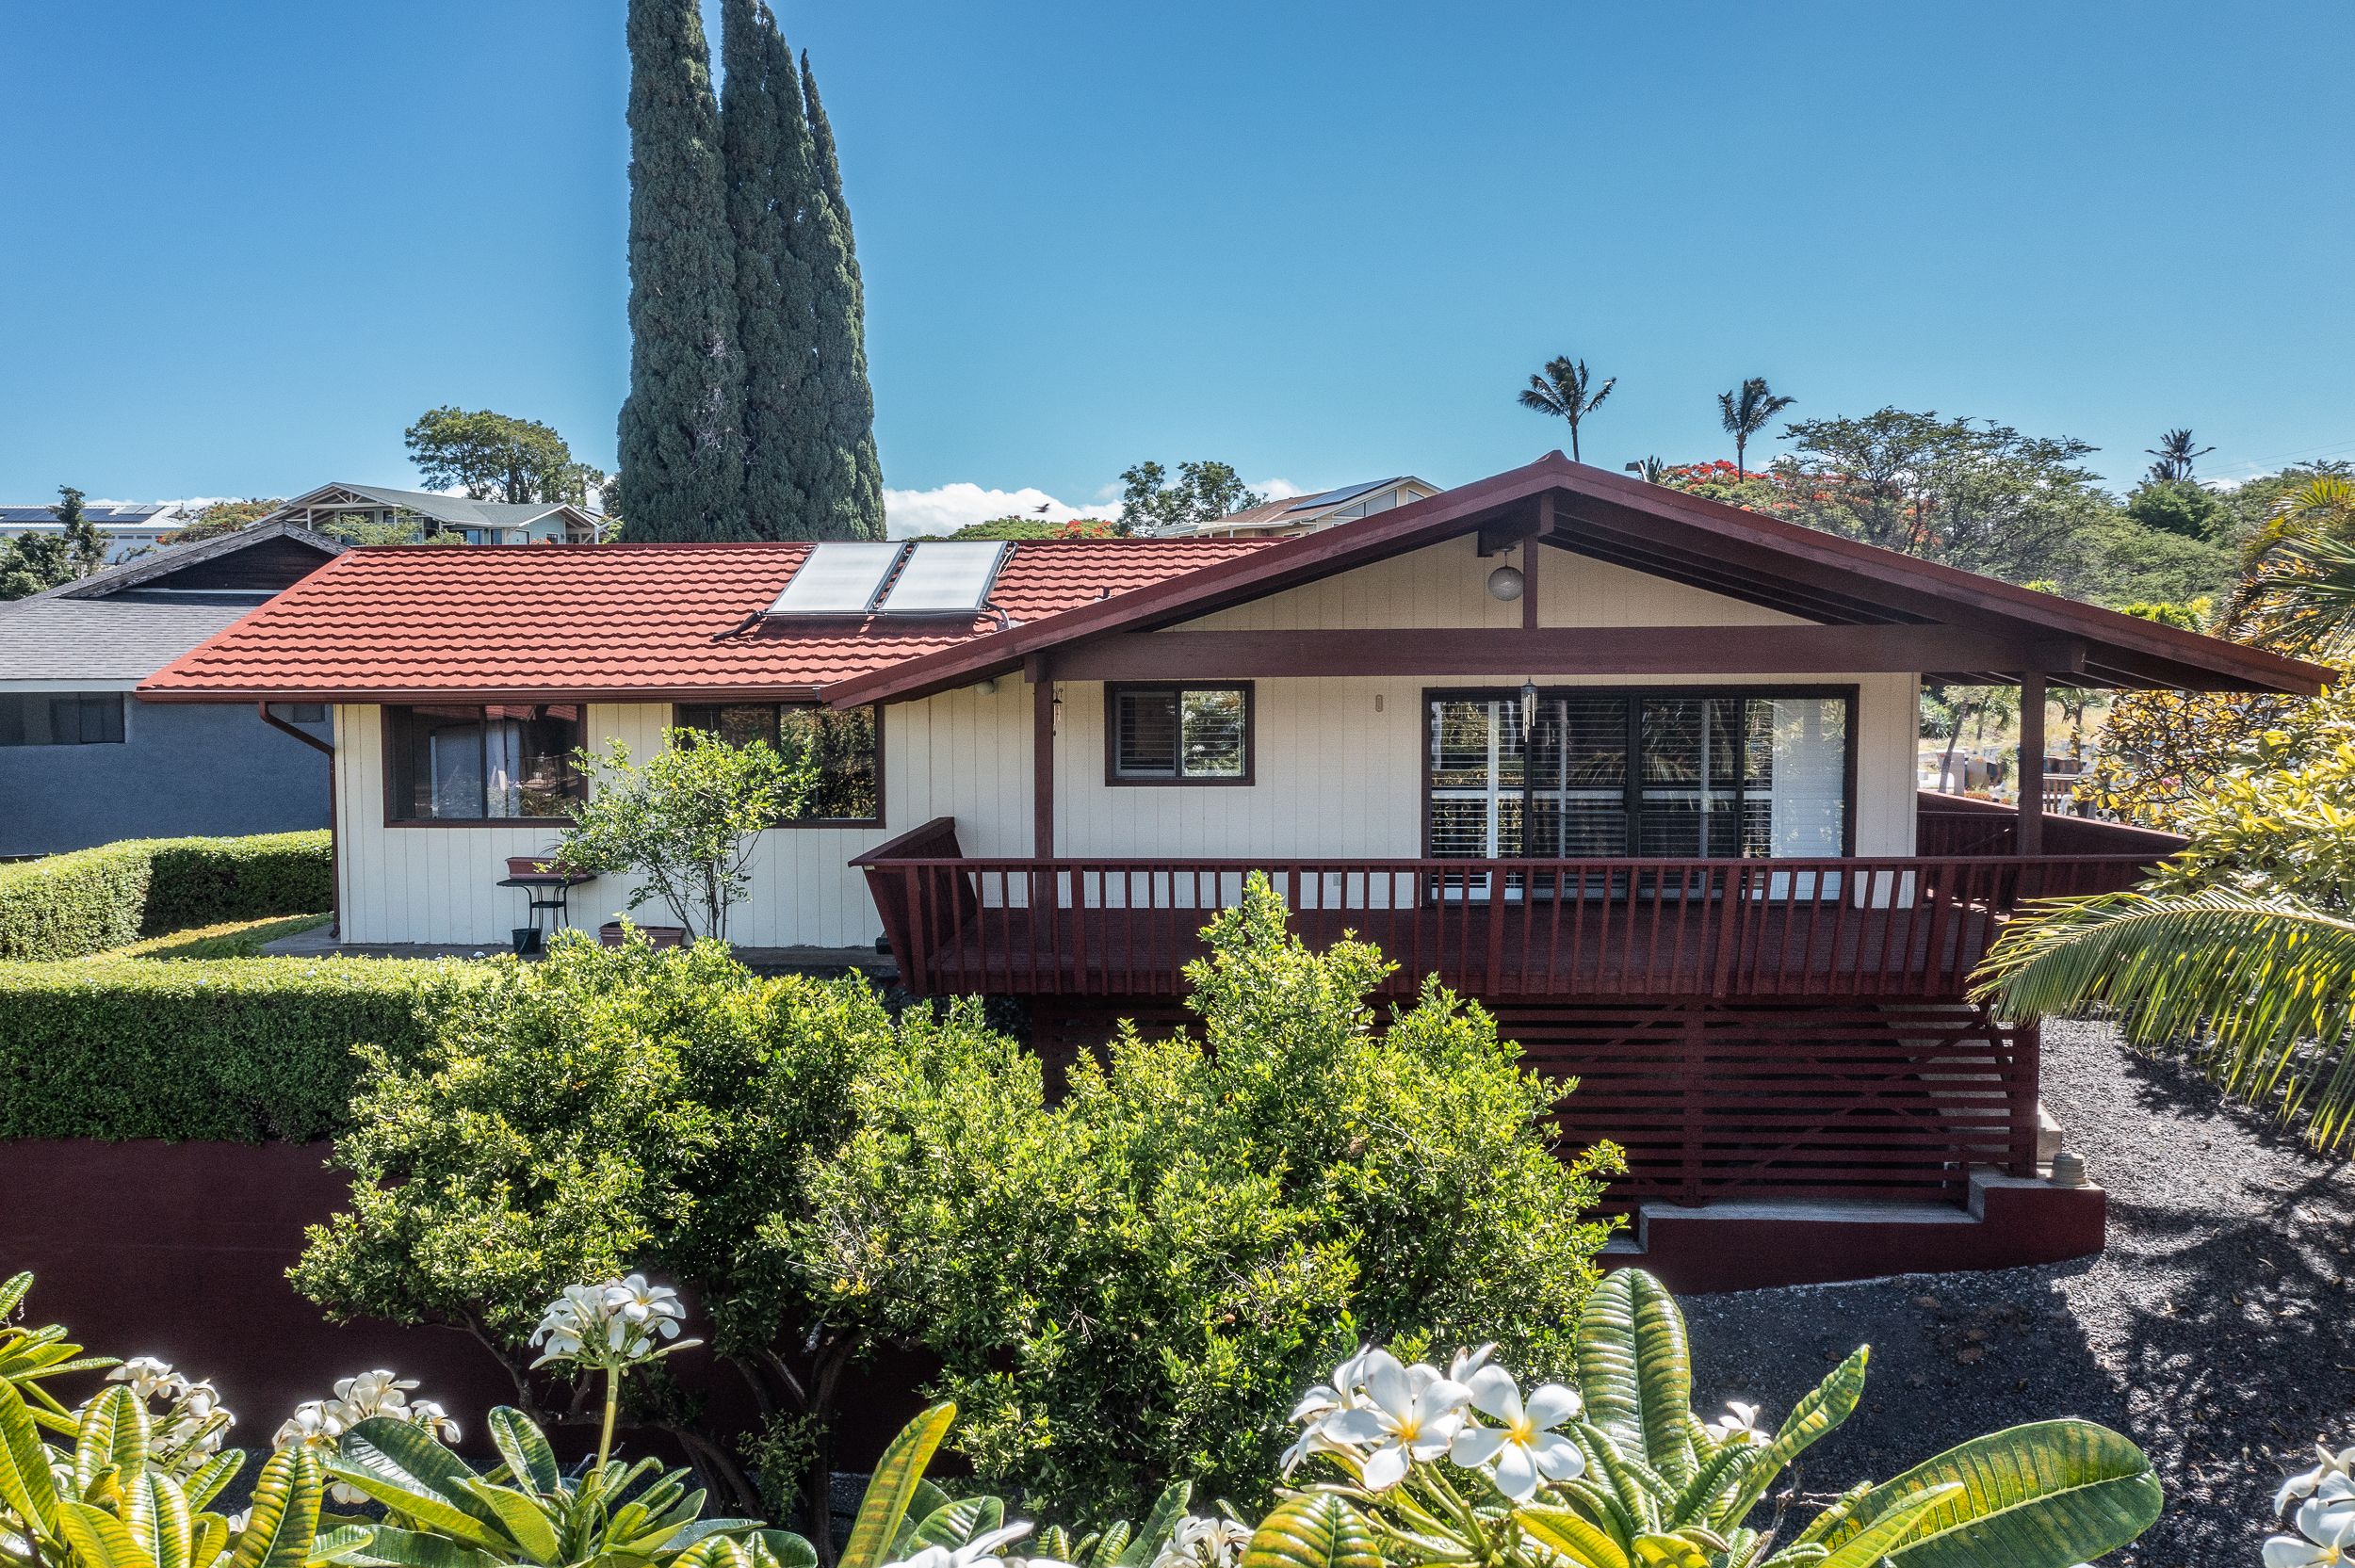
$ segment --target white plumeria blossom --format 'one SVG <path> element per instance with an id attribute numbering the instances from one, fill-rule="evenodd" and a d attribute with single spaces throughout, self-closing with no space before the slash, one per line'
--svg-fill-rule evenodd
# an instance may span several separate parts
<path id="1" fill-rule="evenodd" d="M 408 1401 L 408 1391 L 418 1387 L 418 1381 L 399 1378 L 392 1371 L 380 1368 L 337 1381 L 332 1399 L 303 1401 L 272 1435 L 273 1449 L 300 1447 L 321 1452 L 333 1452 L 343 1435 L 365 1420 L 378 1416 L 417 1426 L 443 1442 L 456 1442 L 460 1429 L 439 1403 L 431 1400 Z M 339 1502 L 357 1505 L 367 1500 L 365 1494 L 342 1482 L 331 1482 L 331 1495 Z"/>
<path id="2" fill-rule="evenodd" d="M 1583 1411 L 1581 1397 L 1562 1383 L 1544 1383 L 1533 1391 L 1525 1402 L 1511 1374 L 1499 1366 L 1479 1366 L 1468 1382 L 1472 1409 L 1502 1423 L 1497 1426 L 1466 1425 L 1455 1433 L 1448 1450 L 1454 1463 L 1467 1468 L 1487 1468 L 1500 1491 L 1516 1503 L 1529 1501 L 1542 1481 L 1565 1481 L 1578 1478 L 1586 1466 L 1578 1446 L 1555 1430 Z"/>
<path id="3" fill-rule="evenodd" d="M 999 1553 L 1002 1546 L 1031 1532 L 1031 1524 L 1019 1521 L 979 1534 L 958 1547 L 929 1546 L 886 1568 L 1008 1568 L 1007 1560 Z M 1043 1564 L 1048 1560 L 1028 1560 Z"/>
<path id="4" fill-rule="evenodd" d="M 1404 1479 L 1412 1463 L 1432 1461 L 1444 1454 L 1464 1422 L 1463 1410 L 1472 1398 L 1470 1389 L 1424 1365 L 1410 1369 L 1387 1351 L 1376 1350 L 1363 1357 L 1363 1389 L 1369 1402 L 1334 1411 L 1322 1418 L 1317 1429 L 1324 1438 L 1357 1452 L 1360 1479 L 1368 1491 L 1382 1492 Z"/>
<path id="5" fill-rule="evenodd" d="M 1231 1568 L 1251 1538 L 1251 1528 L 1237 1520 L 1215 1515 L 1190 1515 L 1181 1519 L 1154 1560 L 1151 1568 Z"/>
<path id="6" fill-rule="evenodd" d="M 106 1381 L 128 1382 L 132 1393 L 138 1398 L 175 1398 L 188 1386 L 187 1380 L 175 1371 L 171 1365 L 155 1357 L 138 1355 L 108 1371 Z"/>
<path id="7" fill-rule="evenodd" d="M 2327 1477 L 2298 1509 L 2294 1522 L 2298 1535 L 2277 1535 L 2267 1540 L 2263 1548 L 2264 1568 L 2339 1568 L 2355 1560 L 2355 1484 L 2343 1473 Z"/>
<path id="8" fill-rule="evenodd" d="M 2276 1495 L 2274 1506 L 2277 1513 L 2286 1511 L 2293 1501 L 2313 1496 L 2328 1479 L 2335 1475 L 2343 1478 L 2355 1477 L 2355 1446 L 2333 1452 L 2325 1443 L 2317 1442 L 2315 1449 L 2319 1462 L 2314 1468 L 2287 1477 Z"/>
<path id="9" fill-rule="evenodd" d="M 687 1315 L 675 1289 L 650 1284 L 642 1273 L 596 1284 L 569 1285 L 548 1307 L 528 1343 L 546 1348 L 533 1366 L 567 1360 L 593 1366 L 614 1368 L 646 1361 L 700 1343 L 694 1340 L 674 1340 Z"/>
<path id="10" fill-rule="evenodd" d="M 1759 1407 L 1740 1401 L 1729 1401 L 1726 1414 L 1719 1419 L 1705 1424 L 1705 1429 L 1712 1440 L 1721 1445 L 1731 1443 L 1738 1446 L 1765 1442 L 1765 1435 L 1757 1425 Z"/>

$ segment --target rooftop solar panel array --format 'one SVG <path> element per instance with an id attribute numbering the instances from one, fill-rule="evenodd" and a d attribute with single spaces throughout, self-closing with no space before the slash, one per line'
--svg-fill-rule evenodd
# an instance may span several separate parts
<path id="1" fill-rule="evenodd" d="M 826 542 L 815 544 L 767 611 L 770 616 L 858 616 L 866 614 L 906 546 L 902 543 Z"/>
<path id="2" fill-rule="evenodd" d="M 1010 549 L 1003 542 L 918 542 L 914 543 L 828 542 L 816 543 L 766 612 L 773 617 L 968 616 L 980 611 Z"/>

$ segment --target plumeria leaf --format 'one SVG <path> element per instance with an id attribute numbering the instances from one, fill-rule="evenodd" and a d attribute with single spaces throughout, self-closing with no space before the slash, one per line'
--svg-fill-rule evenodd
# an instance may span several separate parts
<path id="1" fill-rule="evenodd" d="M 1758 1446 L 1726 1446 L 1703 1462 L 1692 1480 L 1688 1482 L 1667 1510 L 1667 1521 L 1673 1528 L 1713 1519 L 1720 1523 L 1736 1520 L 1746 1513 L 1756 1495 L 1762 1495 L 1765 1483 L 1756 1479 L 1770 1451 Z M 1727 1486 L 1739 1482 L 1739 1490 L 1722 1510 L 1716 1506 Z M 1749 1493 L 1754 1484 L 1758 1494 Z"/>
<path id="2" fill-rule="evenodd" d="M 108 1469 L 127 1470 L 144 1467 L 149 1449 L 150 1423 L 145 1405 L 127 1387 L 118 1384 L 106 1389 L 84 1407 L 78 1425 L 71 1472 L 75 1490 L 87 1497 L 102 1473 Z"/>
<path id="3" fill-rule="evenodd" d="M 1721 1523 L 1738 1523 L 1763 1495 L 1778 1475 L 1805 1449 L 1844 1422 L 1859 1403 L 1865 1383 L 1870 1347 L 1860 1347 L 1795 1406 L 1764 1451 L 1764 1457 L 1717 1517 Z"/>
<path id="4" fill-rule="evenodd" d="M 909 1540 L 917 1548 L 934 1545 L 956 1548 L 979 1534 L 1003 1526 L 1003 1502 L 995 1496 L 979 1496 L 953 1502 L 926 1515 L 914 1530 Z"/>
<path id="5" fill-rule="evenodd" d="M 1827 1539 L 1847 1520 L 1859 1505 L 1875 1489 L 1872 1482 L 1859 1482 L 1844 1493 L 1806 1527 L 1795 1540 L 1795 1544 L 1811 1544 Z"/>
<path id="6" fill-rule="evenodd" d="M 1822 1538 L 1834 1548 L 1834 1562 L 1851 1540 L 1924 1489 L 1952 1484 L 1905 1545 L 1888 1554 L 1902 1568 L 1973 1568 L 1994 1561 L 2015 1568 L 2060 1568 L 2093 1560 L 2135 1539 L 2159 1516 L 2164 1495 L 2146 1456 L 2128 1438 L 2090 1422 L 2065 1419 L 2017 1426 L 1959 1446 L 1879 1486 L 1860 1500 L 1845 1525 Z"/>
<path id="7" fill-rule="evenodd" d="M 953 1500 L 931 1480 L 919 1479 L 914 1491 L 888 1557 L 895 1561 L 908 1555 L 907 1544 L 918 1523 L 949 1505 Z M 1061 1560 L 1067 1560 L 1059 1553 L 1048 1553 Z"/>
<path id="8" fill-rule="evenodd" d="M 508 1534 L 528 1559 L 541 1563 L 560 1563 L 564 1559 L 556 1526 L 544 1503 L 530 1495 L 471 1478 L 459 1481 L 465 1494 L 495 1511 Z M 621 1536 L 627 1528 L 617 1518 L 614 1535 Z"/>
<path id="9" fill-rule="evenodd" d="M 1192 1496 L 1192 1482 L 1180 1481 L 1164 1489 L 1147 1514 L 1142 1527 L 1115 1560 L 1120 1568 L 1146 1568 L 1168 1542 L 1186 1513 Z"/>
<path id="10" fill-rule="evenodd" d="M 214 1456 L 190 1475 L 182 1485 L 191 1508 L 203 1509 L 242 1471 L 247 1457 L 243 1449 L 231 1448 Z"/>
<path id="11" fill-rule="evenodd" d="M 922 1413 L 898 1435 L 885 1452 L 871 1479 L 837 1568 L 882 1568 L 884 1551 L 895 1538 L 924 1471 L 956 1416 L 956 1406 L 944 1402 Z"/>
<path id="12" fill-rule="evenodd" d="M 349 1527 L 320 1538 L 314 1547 L 314 1560 L 354 1565 L 358 1568 L 496 1568 L 500 1558 L 432 1532 L 408 1530 L 387 1526 Z"/>
<path id="13" fill-rule="evenodd" d="M 179 1486 L 171 1479 L 151 1472 L 143 1478 L 148 1495 L 144 1511 L 151 1521 L 148 1544 L 156 1568 L 189 1568 L 194 1545 L 193 1520 L 187 1497 Z"/>
<path id="14" fill-rule="evenodd" d="M 773 1528 L 764 1528 L 753 1532 L 747 1539 L 755 1544 L 765 1556 L 758 1568 L 818 1568 L 818 1555 L 811 1543 L 798 1533 Z"/>
<path id="15" fill-rule="evenodd" d="M 321 1466 L 308 1448 L 294 1447 L 275 1452 L 264 1465 L 255 1482 L 247 1527 L 238 1534 L 231 1561 L 234 1568 L 303 1568 L 317 1527 L 323 1488 Z"/>
<path id="16" fill-rule="evenodd" d="M 153 1560 L 145 1554 L 123 1523 L 104 1510 L 78 1501 L 67 1500 L 59 1505 L 57 1517 L 59 1532 L 82 1568 L 154 1568 Z"/>
<path id="17" fill-rule="evenodd" d="M 1684 1319 L 1668 1289 L 1647 1271 L 1630 1267 L 1607 1274 L 1589 1295 L 1580 1316 L 1577 1335 L 1578 1379 L 1587 1418 L 1609 1434 L 1625 1457 L 1639 1458 L 1665 1477 L 1680 1483 L 1691 1477 L 1696 1461 L 1686 1426 L 1691 1405 L 1690 1354 Z"/>
<path id="18" fill-rule="evenodd" d="M 1873 1568 L 1899 1543 L 1914 1535 L 1923 1526 L 1923 1516 L 1964 1490 L 1960 1484 L 1952 1482 L 1927 1487 L 1891 1505 L 1870 1523 L 1832 1549 L 1822 1568 Z M 1971 1560 L 1975 1562 L 2002 1561 L 2011 1566 L 2015 1560 L 2001 1557 Z M 2030 1560 L 2021 1560 L 2016 1568 L 2031 1568 Z M 2055 1560 L 2050 1568 L 2067 1568 L 2067 1564 Z"/>
<path id="19" fill-rule="evenodd" d="M 1604 1529 L 1570 1508 L 1548 1506 L 1526 1506 L 1516 1511 L 1514 1518 L 1526 1532 L 1554 1551 L 1561 1553 L 1579 1568 L 1632 1568 L 1628 1553 Z"/>
<path id="20" fill-rule="evenodd" d="M 1286 1498 L 1262 1520 L 1242 1553 L 1239 1568 L 1383 1568 L 1383 1560 L 1372 1528 L 1346 1499 L 1330 1493 L 1309 1493 Z"/>
<path id="21" fill-rule="evenodd" d="M 550 1495 L 560 1489 L 560 1470 L 553 1451 L 539 1427 L 520 1411 L 502 1406 L 492 1410 L 487 1423 L 494 1445 L 509 1467 L 517 1486 Z"/>
<path id="22" fill-rule="evenodd" d="M 49 1464 L 49 1448 L 41 1439 L 30 1412 L 12 1382 L 0 1379 L 0 1501 L 38 1533 L 52 1532 L 59 1502 Z"/>
<path id="23" fill-rule="evenodd" d="M 1679 1536 L 1659 1534 L 1640 1535 L 1633 1544 L 1632 1561 L 1639 1568 L 1710 1568 L 1708 1554 L 1696 1543 Z"/>

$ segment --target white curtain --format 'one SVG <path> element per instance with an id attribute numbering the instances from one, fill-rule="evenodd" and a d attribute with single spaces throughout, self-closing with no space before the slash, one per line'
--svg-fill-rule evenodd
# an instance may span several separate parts
<path id="1" fill-rule="evenodd" d="M 1769 792 L 1772 853 L 1778 856 L 1837 857 L 1843 852 L 1846 750 L 1846 704 L 1837 698 L 1771 699 L 1773 714 L 1773 760 Z"/>
<path id="2" fill-rule="evenodd" d="M 511 719 L 488 719 L 484 728 L 485 815 L 491 817 L 511 817 L 522 816 L 522 785 L 524 737 L 522 721 Z"/>

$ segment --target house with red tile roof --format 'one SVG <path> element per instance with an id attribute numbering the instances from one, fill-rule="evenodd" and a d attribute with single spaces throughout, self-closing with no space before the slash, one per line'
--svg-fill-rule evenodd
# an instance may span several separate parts
<path id="1" fill-rule="evenodd" d="M 643 755 L 677 725 L 738 739 L 798 735 L 820 752 L 825 783 L 803 816 L 764 834 L 737 938 L 752 947 L 885 950 L 907 991 L 1022 998 L 1042 1050 L 1082 1048 L 1121 1017 L 1175 1021 L 1204 920 L 1265 871 L 1310 942 L 1357 931 L 1397 961 L 1392 998 L 1434 976 L 1494 1010 L 1538 1067 L 1583 1079 L 1562 1112 L 1567 1137 L 1619 1140 L 1655 1264 L 1685 1248 L 1681 1284 L 2030 1260 L 2100 1246 L 2100 1191 L 2042 1182 L 2034 1028 L 1995 1018 L 1967 997 L 1969 972 L 2022 899 L 2129 884 L 2168 841 L 2043 810 L 2041 716 L 2047 686 L 2314 692 L 2330 671 L 1881 550 L 1564 460 L 1559 456 L 1297 537 L 893 544 L 627 544 L 447 552 L 354 549 L 143 682 L 150 703 L 318 703 L 333 707 L 339 931 L 347 943 L 504 945 L 529 890 L 504 885 L 509 861 L 545 854 L 582 787 L 572 753 L 619 738 Z M 1916 794 L 1916 711 L 1925 678 L 2020 685 L 2026 717 L 2019 811 Z M 1872 1224 L 1811 1253 L 1755 1214 L 1742 1232 L 1691 1228 L 1759 1203 L 1861 1204 Z M 601 917 L 626 891 L 599 881 L 571 891 L 572 908 Z"/>

